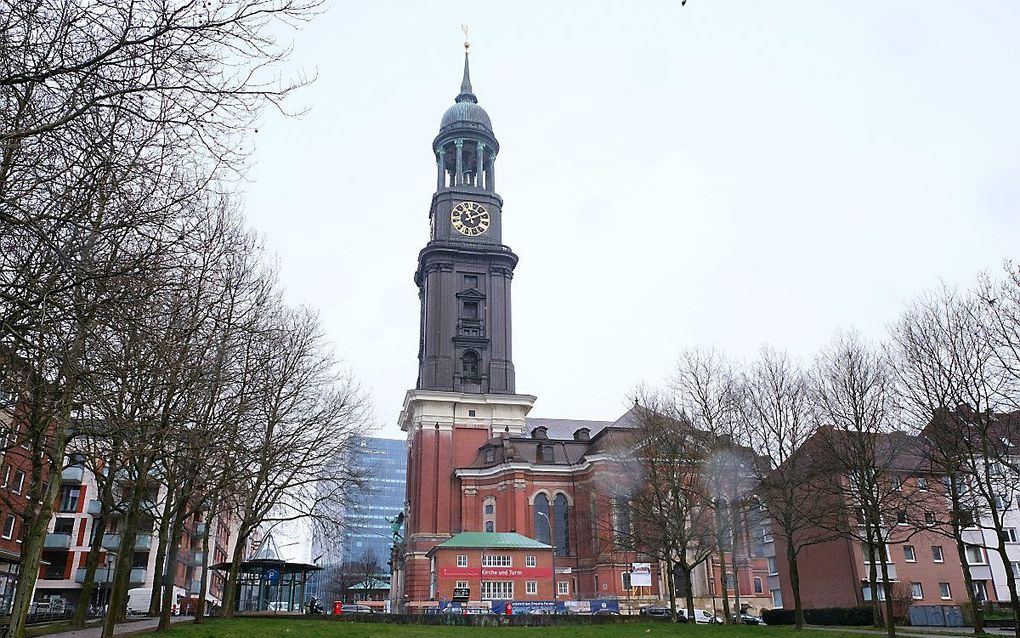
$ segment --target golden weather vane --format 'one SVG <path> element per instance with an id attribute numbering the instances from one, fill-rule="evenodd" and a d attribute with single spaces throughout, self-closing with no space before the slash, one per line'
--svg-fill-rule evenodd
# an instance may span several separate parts
<path id="1" fill-rule="evenodd" d="M 466 24 L 462 24 L 461 29 L 464 34 L 465 38 L 464 46 L 466 51 L 470 48 L 469 36 L 469 28 Z"/>

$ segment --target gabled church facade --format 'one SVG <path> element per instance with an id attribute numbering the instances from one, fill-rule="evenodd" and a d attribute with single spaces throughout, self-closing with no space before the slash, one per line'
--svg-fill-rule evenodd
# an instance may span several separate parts
<path id="1" fill-rule="evenodd" d="M 658 564 L 625 549 L 612 532 L 618 525 L 630 525 L 614 491 L 621 468 L 607 452 L 614 440 L 633 428 L 632 411 L 613 422 L 528 418 L 537 397 L 517 392 L 512 354 L 511 285 L 518 256 L 502 242 L 503 200 L 496 191 L 495 170 L 500 148 L 489 117 L 473 93 L 466 50 L 463 80 L 454 104 L 446 111 L 433 144 L 438 178 L 430 209 L 430 239 L 419 255 L 415 278 L 421 304 L 418 380 L 406 395 L 399 424 L 407 436 L 407 497 L 403 552 L 395 559 L 392 589 L 394 608 L 412 612 L 439 605 L 452 590 L 469 591 L 467 602 L 486 606 L 492 598 L 529 599 L 583 600 L 614 598 L 637 605 L 667 597 Z M 456 565 L 437 564 L 436 553 L 461 546 L 455 537 L 468 531 L 474 544 L 491 533 L 494 540 L 517 534 L 551 550 L 551 568 L 533 567 L 545 561 L 539 548 L 515 558 L 495 545 L 477 556 L 456 553 Z M 710 561 L 699 568 L 692 585 L 701 604 L 720 587 Z M 767 576 L 763 557 L 754 572 L 750 565 L 740 573 L 742 596 L 749 601 Z M 652 562 L 650 586 L 633 587 L 632 564 Z"/>

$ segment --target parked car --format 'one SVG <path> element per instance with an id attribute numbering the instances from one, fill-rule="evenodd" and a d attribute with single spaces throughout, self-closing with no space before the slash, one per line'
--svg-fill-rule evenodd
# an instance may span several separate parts
<path id="1" fill-rule="evenodd" d="M 655 604 L 642 607 L 639 611 L 640 614 L 654 619 L 669 620 L 671 619 L 671 609 L 667 606 L 659 604 Z M 682 610 L 678 610 L 678 615 L 677 622 L 687 623 L 687 619 Z"/>
<path id="2" fill-rule="evenodd" d="M 722 624 L 721 619 L 706 610 L 698 609 L 694 609 L 694 621 L 699 624 Z M 685 617 L 681 622 L 688 622 L 691 620 L 686 617 L 686 609 L 678 609 L 678 613 Z"/>
<path id="3" fill-rule="evenodd" d="M 591 615 L 613 615 L 617 616 L 621 614 L 617 611 L 608 609 L 601 609 L 596 611 Z"/>
<path id="4" fill-rule="evenodd" d="M 765 623 L 759 618 L 749 614 L 745 613 L 740 615 L 740 622 L 744 624 L 753 625 L 764 625 Z M 730 617 L 733 622 L 737 622 L 737 617 L 734 613 L 734 615 Z"/>

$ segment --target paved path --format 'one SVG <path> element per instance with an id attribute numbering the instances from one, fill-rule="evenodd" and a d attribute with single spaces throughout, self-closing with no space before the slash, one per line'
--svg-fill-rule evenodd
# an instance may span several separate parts
<path id="1" fill-rule="evenodd" d="M 896 627 L 897 636 L 913 638 L 948 638 L 949 636 L 974 635 L 972 630 L 967 627 Z M 809 628 L 827 631 L 882 636 L 886 636 L 886 631 L 880 629 L 843 627 L 826 627 L 813 625 Z M 986 628 L 986 634 L 993 636 L 1013 636 L 1014 632 L 1010 629 L 994 628 Z"/>
<path id="2" fill-rule="evenodd" d="M 146 618 L 141 620 L 127 622 L 116 625 L 114 632 L 116 636 L 130 636 L 154 630 L 158 624 L 159 618 Z M 44 638 L 99 638 L 102 633 L 102 626 L 96 626 L 83 629 L 51 634 L 47 634 Z M 171 623 L 192 622 L 194 617 L 186 616 L 171 617 Z"/>

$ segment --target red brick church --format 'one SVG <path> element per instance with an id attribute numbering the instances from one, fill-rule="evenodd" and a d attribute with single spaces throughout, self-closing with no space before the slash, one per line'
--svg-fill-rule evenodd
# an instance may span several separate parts
<path id="1" fill-rule="evenodd" d="M 518 256 L 502 242 L 502 199 L 495 190 L 495 164 L 500 150 L 489 117 L 473 93 L 465 51 L 463 80 L 454 104 L 444 114 L 433 148 L 437 164 L 437 186 L 430 205 L 431 238 L 420 254 L 415 278 L 421 302 L 418 380 L 414 389 L 407 392 L 399 424 L 407 434 L 408 459 L 405 546 L 394 564 L 393 603 L 408 612 L 436 606 L 457 589 L 466 602 L 484 605 L 493 599 L 573 600 L 614 598 L 635 605 L 664 598 L 658 564 L 651 564 L 651 585 L 635 587 L 634 565 L 651 561 L 619 546 L 613 530 L 630 523 L 614 492 L 620 468 L 606 448 L 633 427 L 631 411 L 612 422 L 527 418 L 537 397 L 516 392 L 511 344 L 511 283 Z M 767 601 L 765 558 L 749 555 L 738 572 L 742 597 L 758 608 Z M 710 560 L 695 574 L 694 592 L 710 610 L 720 577 Z"/>

